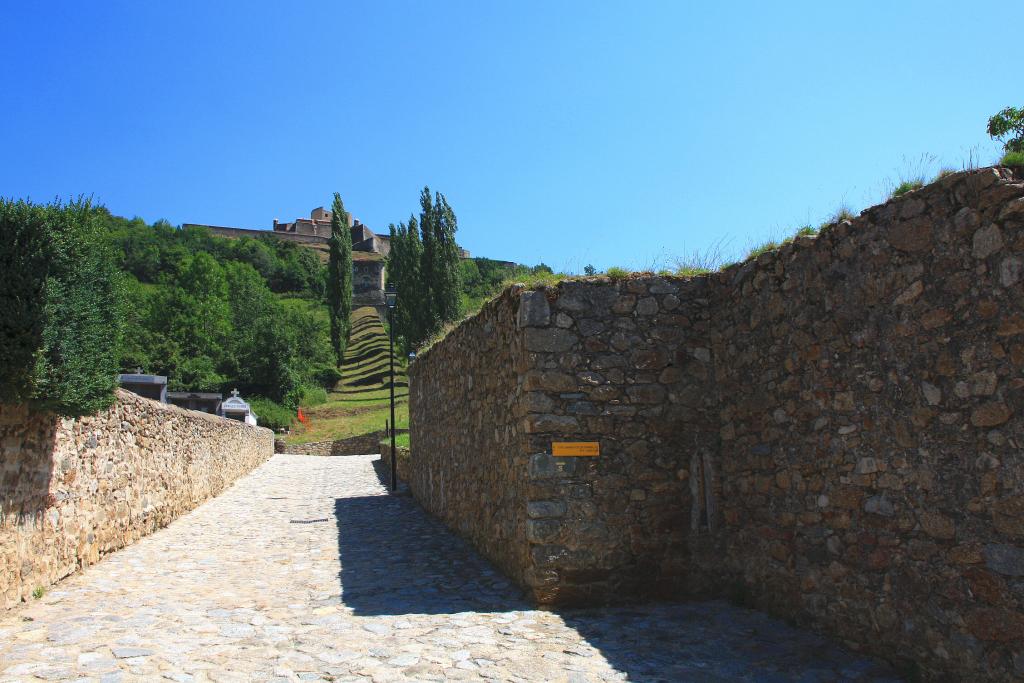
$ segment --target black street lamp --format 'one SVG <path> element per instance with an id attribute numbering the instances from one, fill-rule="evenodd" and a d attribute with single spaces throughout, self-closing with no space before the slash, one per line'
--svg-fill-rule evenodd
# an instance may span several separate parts
<path id="1" fill-rule="evenodd" d="M 389 344 L 390 380 L 390 408 L 391 420 L 390 424 L 391 456 L 391 474 L 390 483 L 392 492 L 397 491 L 397 468 L 395 438 L 395 403 L 394 384 L 393 311 L 397 302 L 397 292 L 393 285 L 388 285 L 385 291 L 385 301 L 388 311 Z"/>

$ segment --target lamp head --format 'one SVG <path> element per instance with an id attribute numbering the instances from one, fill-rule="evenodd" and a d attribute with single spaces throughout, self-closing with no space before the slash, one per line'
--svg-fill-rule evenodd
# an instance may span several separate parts
<path id="1" fill-rule="evenodd" d="M 385 291 L 385 302 L 388 308 L 392 309 L 396 306 L 397 298 L 397 292 L 394 285 L 388 285 Z"/>

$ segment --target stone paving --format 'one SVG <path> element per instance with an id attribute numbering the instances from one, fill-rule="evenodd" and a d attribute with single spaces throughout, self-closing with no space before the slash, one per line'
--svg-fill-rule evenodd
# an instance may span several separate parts
<path id="1" fill-rule="evenodd" d="M 407 496 L 389 496 L 380 481 L 378 456 L 325 457 L 278 455 L 218 497 L 160 531 L 56 586 L 40 599 L 0 615 L 0 680 L 170 681 L 432 681 L 459 680 L 599 682 L 605 681 L 781 681 L 896 680 L 887 668 L 763 615 L 716 602 L 554 612 L 530 609 L 514 586 L 460 540 L 427 515 Z"/>

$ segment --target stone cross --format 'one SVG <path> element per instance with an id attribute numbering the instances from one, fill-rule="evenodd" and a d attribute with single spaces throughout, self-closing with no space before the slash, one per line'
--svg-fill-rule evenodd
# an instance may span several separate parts
<path id="1" fill-rule="evenodd" d="M 236 387 L 235 389 L 233 389 L 231 393 L 232 397 L 236 398 L 239 396 L 239 392 Z"/>

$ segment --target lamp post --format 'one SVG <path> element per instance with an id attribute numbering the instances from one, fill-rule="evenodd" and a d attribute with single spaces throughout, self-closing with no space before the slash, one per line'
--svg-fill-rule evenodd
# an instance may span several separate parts
<path id="1" fill-rule="evenodd" d="M 388 285 L 385 291 L 385 301 L 388 311 L 389 343 L 390 385 L 390 409 L 391 419 L 390 424 L 391 472 L 390 485 L 393 492 L 397 490 L 397 468 L 395 438 L 395 405 L 394 384 L 393 311 L 397 302 L 397 291 L 393 285 Z"/>

